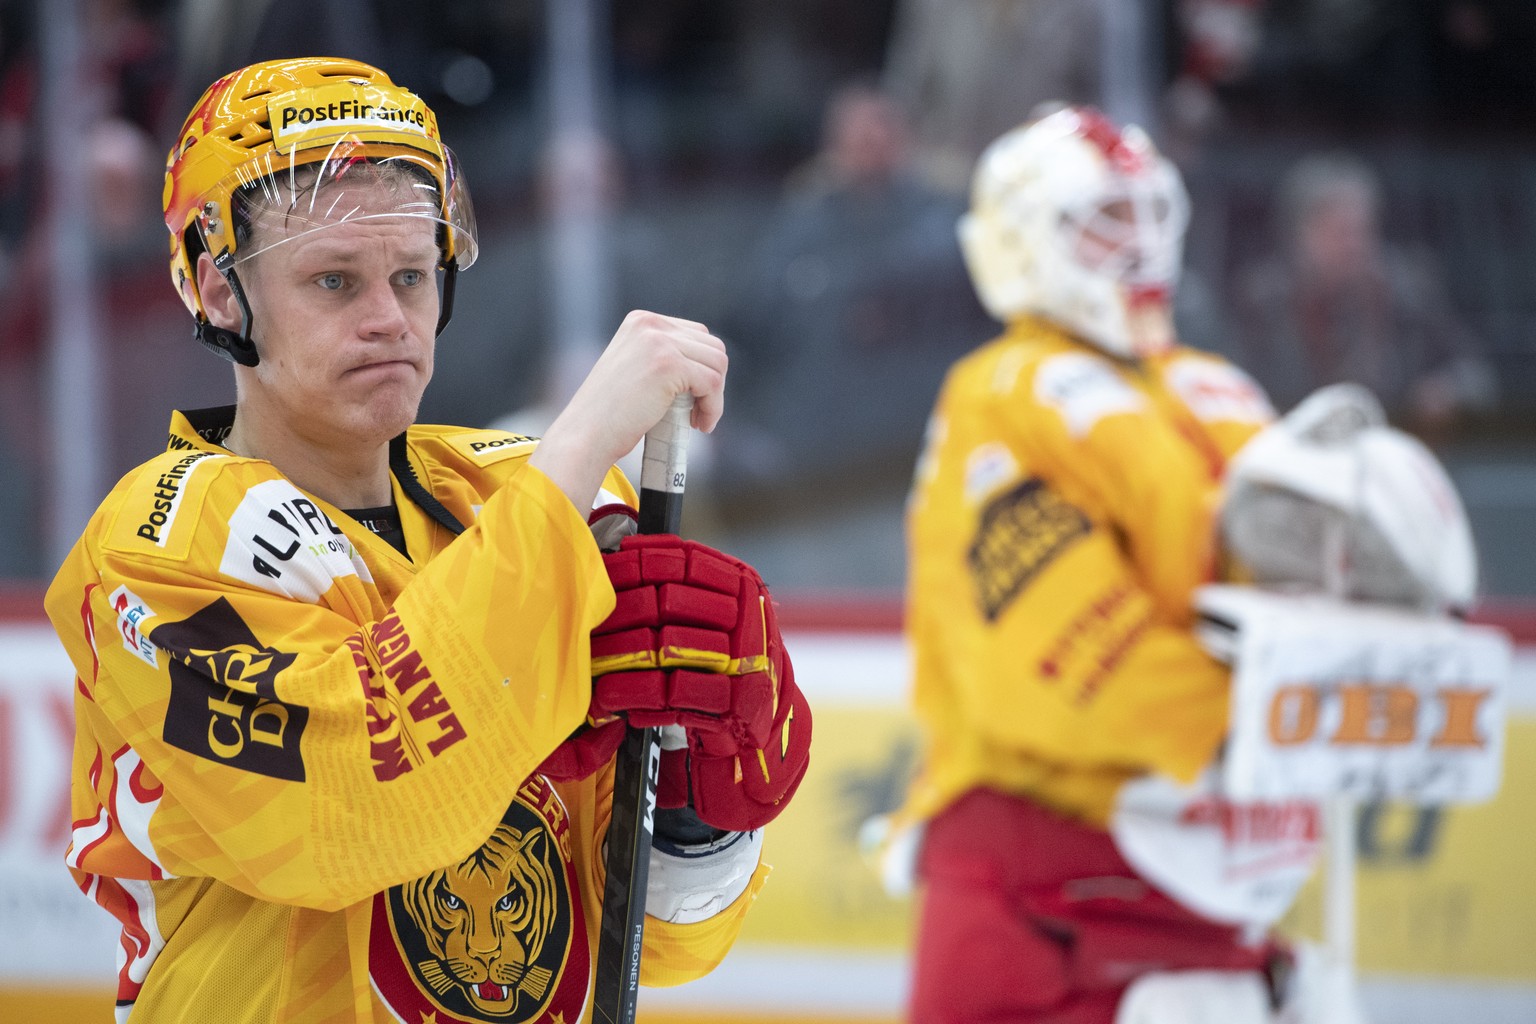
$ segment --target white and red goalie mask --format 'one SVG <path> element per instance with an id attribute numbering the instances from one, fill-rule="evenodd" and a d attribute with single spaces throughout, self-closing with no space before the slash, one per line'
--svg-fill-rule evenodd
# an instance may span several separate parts
<path id="1" fill-rule="evenodd" d="M 1187 196 L 1177 169 L 1158 152 L 1145 132 L 1136 126 L 1118 127 L 1091 107 L 1066 107 L 1000 136 L 983 152 L 973 176 L 971 208 L 958 224 L 961 247 L 981 302 L 996 319 L 1006 322 L 1026 313 L 1045 317 L 1113 356 L 1130 359 L 1154 354 L 1173 343 L 1169 311 L 1180 268 L 1189 212 Z"/>

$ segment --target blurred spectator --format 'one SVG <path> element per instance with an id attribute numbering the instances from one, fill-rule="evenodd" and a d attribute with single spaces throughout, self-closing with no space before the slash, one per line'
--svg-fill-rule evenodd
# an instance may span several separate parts
<path id="1" fill-rule="evenodd" d="M 1478 343 L 1453 310 L 1441 278 L 1428 257 L 1390 244 L 1382 234 L 1382 188 L 1376 175 L 1362 160 L 1340 151 L 1310 155 L 1297 163 L 1283 181 L 1277 197 L 1281 239 L 1279 249 L 1240 275 L 1235 301 L 1235 357 L 1269 391 L 1278 408 L 1287 409 L 1318 386 L 1346 380 L 1363 384 L 1378 395 L 1391 414 L 1415 430 L 1432 431 L 1448 427 L 1467 414 L 1489 410 L 1496 398 L 1496 378 Z"/>
<path id="2" fill-rule="evenodd" d="M 215 405 L 231 398 L 228 374 L 216 361 L 200 358 L 179 298 L 167 284 L 167 232 L 158 211 L 163 167 L 161 148 L 142 127 L 125 118 L 111 117 L 96 122 L 83 143 L 93 192 L 88 198 L 93 244 L 92 257 L 102 326 L 109 340 L 101 349 L 110 435 L 103 441 L 108 484 L 164 441 L 164 408 Z M 52 454 L 53 439 L 42 436 L 47 417 L 42 379 L 48 324 L 50 262 L 47 253 L 54 241 L 35 230 L 24 245 L 12 276 L 0 292 L 4 318 L 0 326 L 0 426 L 7 438 L 4 448 L 28 464 L 21 479 L 42 480 L 38 470 Z M 9 571 L 40 571 L 40 564 L 3 566 Z M 35 547 L 26 557 L 38 558 Z"/>
<path id="3" fill-rule="evenodd" d="M 1102 102 L 1102 65 L 1105 42 L 1104 5 L 1098 0 L 898 0 L 885 74 L 886 88 L 912 117 L 917 161 L 926 175 L 958 195 L 963 194 L 975 160 L 987 143 L 1020 123 L 1037 104 L 1051 100 L 1098 105 Z"/>
<path id="4" fill-rule="evenodd" d="M 159 210 L 165 156 L 159 144 L 141 127 L 122 117 L 99 121 L 88 140 L 94 190 L 92 198 L 96 275 L 105 330 L 109 336 L 104 373 L 108 385 L 108 420 L 113 428 L 108 446 L 110 483 L 165 442 L 165 409 L 215 405 L 234 400 L 228 369 L 220 361 L 206 358 L 186 325 L 187 314 L 175 290 L 168 287 L 168 234 Z"/>
<path id="5" fill-rule="evenodd" d="M 164 425 L 146 417 L 162 393 L 194 385 L 196 378 L 164 371 L 190 344 L 180 303 L 166 287 L 166 231 L 158 215 L 164 152 L 152 136 L 169 96 L 172 72 L 164 0 L 93 0 L 80 11 L 81 74 L 68 83 L 68 96 L 92 126 L 78 145 L 89 167 L 90 195 L 57 195 L 44 171 L 43 69 L 37 60 L 39 4 L 29 15 L 7 7 L 0 19 L 0 335 L 0 479 L 0 530 L 12 541 L 0 555 L 0 577 L 32 575 L 45 570 L 40 523 L 46 498 L 46 462 L 71 440 L 48 436 L 44 398 L 52 264 L 47 201 L 71 203 L 90 220 L 96 292 L 73 301 L 99 301 L 109 342 L 103 349 L 110 435 L 102 441 L 109 482 L 164 440 Z"/>
<path id="6" fill-rule="evenodd" d="M 500 429 L 541 433 L 588 370 L 606 338 L 580 336 L 581 325 L 616 322 L 633 309 L 689 315 L 717 329 L 726 302 L 729 262 L 720 258 L 723 240 L 745 220 L 744 201 L 732 189 L 698 189 L 660 199 L 642 199 L 633 188 L 633 167 L 608 138 L 593 135 L 552 139 L 539 154 L 524 213 L 499 230 L 484 232 L 478 265 L 490 268 L 480 285 L 471 280 L 460 282 L 453 319 L 438 347 L 434 382 L 421 406 L 422 421 L 495 422 Z M 555 199 L 558 189 L 575 190 L 566 200 L 578 208 L 566 212 L 591 218 L 588 235 L 577 241 L 595 251 L 563 251 Z M 555 307 L 571 282 L 557 283 L 559 275 L 572 275 L 572 258 L 578 261 L 579 301 L 594 309 L 562 312 Z"/>
<path id="7" fill-rule="evenodd" d="M 202 0 L 177 5 L 176 36 L 179 70 L 177 113 L 201 93 L 207 83 L 252 61 L 314 52 L 369 61 L 379 60 L 399 49 L 407 49 L 411 35 L 394 34 L 397 45 L 386 47 L 380 9 L 392 10 L 403 5 L 381 5 L 359 0 Z"/>
<path id="8" fill-rule="evenodd" d="M 1215 81 L 1226 101 L 1261 119 L 1290 124 L 1300 121 L 1351 122 L 1374 128 L 1386 121 L 1423 127 L 1433 123 L 1464 130 L 1471 126 L 1509 129 L 1511 120 L 1530 125 L 1536 96 L 1536 79 L 1529 74 L 1530 54 L 1536 45 L 1536 5 L 1524 0 L 1272 0 L 1168 0 L 1184 8 L 1256 6 L 1257 35 L 1244 61 L 1241 84 L 1227 78 Z M 1190 20 L 1178 11 L 1179 31 L 1191 32 Z"/>
<path id="9" fill-rule="evenodd" d="M 612 140 L 595 133 L 553 136 L 539 154 L 527 215 L 497 232 L 485 231 L 477 265 L 488 273 L 459 283 L 453 321 L 438 344 L 433 385 L 424 396 L 419 415 L 422 422 L 467 422 L 542 436 L 596 359 L 607 337 L 595 333 L 601 323 L 614 324 L 635 309 L 698 319 L 719 334 L 732 283 L 733 262 L 720 256 L 766 203 L 735 188 L 703 188 L 648 197 L 635 176 L 643 176 L 646 156 L 621 153 Z M 700 435 L 690 443 L 687 532 L 696 539 L 714 541 L 715 503 L 711 465 L 715 435 Z M 640 448 L 620 464 L 638 480 Z"/>
<path id="10" fill-rule="evenodd" d="M 1187 175 L 1201 157 L 1206 139 L 1223 124 L 1227 117 L 1220 92 L 1221 88 L 1244 77 L 1260 42 L 1261 15 L 1268 0 L 1172 0 L 1170 40 L 1177 50 L 1171 57 L 1173 75 L 1163 97 L 1164 151 Z"/>
<path id="11" fill-rule="evenodd" d="M 776 485 L 790 478 L 830 483 L 883 475 L 905 487 L 927 412 L 944 370 L 987 322 L 966 279 L 954 232 L 960 204 L 919 182 L 912 173 L 906 125 L 891 98 L 868 83 L 857 83 L 838 90 L 826 108 L 820 152 L 790 176 L 779 212 L 744 262 L 747 276 L 721 332 L 732 349 L 732 411 L 719 432 L 723 472 L 737 485 Z"/>
<path id="12" fill-rule="evenodd" d="M 17 241 L 23 232 L 33 189 L 25 171 L 28 160 L 40 147 L 33 111 L 38 86 L 32 10 L 30 5 L 0 4 L 0 277 L 7 271 Z"/>

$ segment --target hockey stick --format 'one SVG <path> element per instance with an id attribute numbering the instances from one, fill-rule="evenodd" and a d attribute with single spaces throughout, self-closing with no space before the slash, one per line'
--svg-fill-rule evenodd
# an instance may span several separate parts
<path id="1" fill-rule="evenodd" d="M 633 1024 L 636 1012 L 646 897 L 661 751 L 657 728 L 630 728 L 617 755 L 606 857 L 606 872 L 594 989 L 594 1020 L 603 1024 Z M 686 453 L 692 397 L 686 394 L 675 401 L 665 417 L 646 434 L 642 457 L 639 515 L 639 533 L 678 533 L 686 475 Z"/>

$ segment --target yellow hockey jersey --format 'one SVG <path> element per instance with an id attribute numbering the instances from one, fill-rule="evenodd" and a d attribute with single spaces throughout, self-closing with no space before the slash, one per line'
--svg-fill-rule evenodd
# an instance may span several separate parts
<path id="1" fill-rule="evenodd" d="M 1260 389 L 1241 370 L 1215 357 L 1182 347 L 1137 364 L 1112 360 L 1041 320 L 1026 317 L 952 367 L 934 409 L 908 512 L 908 629 L 913 652 L 915 708 L 926 736 L 926 755 L 902 818 L 923 821 L 969 790 L 980 787 L 1021 795 L 1102 828 L 1121 783 L 1154 770 L 1188 781 L 1210 760 L 1226 730 L 1229 671 L 1203 652 L 1190 631 L 1192 590 L 1211 576 L 1215 554 L 1213 519 L 1224 462 L 1274 415 Z"/>
<path id="2" fill-rule="evenodd" d="M 294 486 L 270 464 L 224 450 L 230 409 L 174 416 L 167 451 L 125 476 L 107 496 L 49 589 L 45 605 L 78 673 L 69 866 L 82 890 L 120 919 L 118 1019 L 153 1022 L 571 1022 L 588 1017 L 613 777 L 611 767 L 577 783 L 551 783 L 533 770 L 583 720 L 590 697 L 590 630 L 612 610 L 614 595 L 589 528 L 562 493 L 526 460 L 536 441 L 499 431 L 413 426 L 404 449 L 414 476 L 467 529 L 458 537 L 392 481 L 409 558 L 340 510 Z M 706 974 L 728 950 L 767 870 L 761 867 L 744 893 L 720 915 L 690 926 L 648 921 L 642 983 L 671 985 Z M 631 485 L 614 469 L 605 482 L 606 498 L 634 505 Z"/>

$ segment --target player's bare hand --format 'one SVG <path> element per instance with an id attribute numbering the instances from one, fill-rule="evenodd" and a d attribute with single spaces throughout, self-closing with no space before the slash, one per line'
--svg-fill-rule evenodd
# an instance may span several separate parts
<path id="1" fill-rule="evenodd" d="M 701 323 L 646 311 L 633 311 L 627 316 L 568 405 L 553 422 L 530 462 L 552 478 L 582 511 L 587 509 L 607 468 L 629 453 L 651 427 L 661 419 L 678 395 L 694 395 L 691 424 L 698 429 L 711 432 L 723 413 L 725 380 L 728 362 L 724 344 Z"/>

